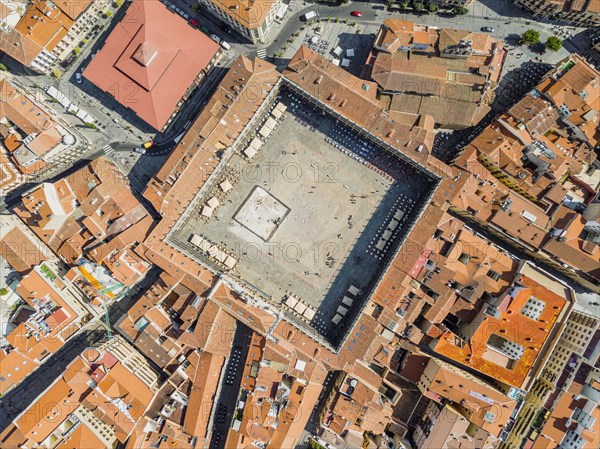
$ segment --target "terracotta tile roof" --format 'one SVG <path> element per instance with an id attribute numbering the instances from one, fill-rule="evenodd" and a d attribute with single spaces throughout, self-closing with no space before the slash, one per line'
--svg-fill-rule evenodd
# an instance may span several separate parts
<path id="1" fill-rule="evenodd" d="M 569 121 L 581 129 L 592 146 L 597 145 L 598 141 L 597 129 L 600 118 L 597 112 L 600 108 L 600 95 L 599 72 L 592 67 L 580 56 L 573 54 L 559 63 L 551 76 L 547 77 L 537 88 L 558 107 L 565 106 L 570 110 Z"/>
<path id="2" fill-rule="evenodd" d="M 73 26 L 74 20 L 55 6 L 55 4 L 45 0 L 34 0 L 21 19 L 15 28 L 21 35 L 26 36 L 40 46 L 50 52 L 53 51 L 56 46 L 66 35 L 71 27 Z"/>
<path id="3" fill-rule="evenodd" d="M 35 414 L 26 413 L 16 420 L 15 423 L 27 439 L 35 442 L 40 443 L 58 427 L 65 417 L 63 415 L 64 408 L 68 405 L 71 407 L 74 406 L 66 401 L 70 395 L 70 386 L 61 378 L 35 402 L 43 412 L 43 417 Z"/>
<path id="4" fill-rule="evenodd" d="M 511 414 L 517 402 L 494 388 L 464 371 L 450 365 L 444 362 L 431 359 L 423 375 L 419 384 L 426 388 L 430 392 L 445 398 L 466 409 L 467 419 L 490 434 L 497 437 L 508 422 Z"/>
<path id="5" fill-rule="evenodd" d="M 211 354 L 207 352 L 201 352 L 195 370 L 192 389 L 190 394 L 188 406 L 183 428 L 186 433 L 197 438 L 202 439 L 207 435 L 209 419 L 214 403 L 213 399 L 218 387 L 222 368 L 224 364 L 225 360 L 222 356 Z"/>
<path id="6" fill-rule="evenodd" d="M 364 128 L 372 134 L 402 152 L 406 153 L 413 159 L 422 162 L 428 158 L 428 151 L 416 152 L 422 144 L 427 151 L 431 148 L 433 134 L 431 129 L 422 128 L 418 125 L 412 126 L 402 125 L 390 119 L 384 111 L 382 103 L 376 99 L 376 88 L 374 83 L 365 81 L 353 76 L 341 68 L 334 65 L 324 57 L 305 46 L 301 46 L 289 63 L 283 73 L 285 77 L 325 104 Z"/>
<path id="7" fill-rule="evenodd" d="M 116 100 L 132 110 L 147 123 L 159 131 L 164 127 L 189 87 L 210 62 L 219 49 L 218 45 L 204 34 L 189 25 L 179 15 L 171 13 L 159 0 L 137 0 L 127 10 L 125 18 L 118 23 L 111 33 L 103 47 L 87 67 L 83 75 L 101 89 L 114 96 Z M 114 84 L 121 86 L 120 91 L 114 92 Z"/>
<path id="8" fill-rule="evenodd" d="M 519 388 L 525 383 L 558 317 L 567 303 L 566 299 L 533 280 L 521 274 L 516 278 L 512 289 L 504 296 L 501 303 L 497 306 L 499 317 L 483 314 L 483 320 L 471 337 L 462 347 L 455 343 L 455 338 L 451 332 L 447 332 L 437 343 L 435 351 L 471 368 L 479 371 L 503 383 Z M 492 334 L 521 346 L 522 356 L 508 364 L 498 360 L 490 361 L 494 351 L 490 346 L 489 340 Z M 532 297 L 543 303 L 539 318 L 537 320 L 523 314 L 526 305 Z"/>
<path id="9" fill-rule="evenodd" d="M 479 121 L 490 109 L 486 102 L 491 99 L 487 84 L 488 77 L 496 81 L 501 71 L 504 51 L 502 43 L 494 40 L 489 35 L 449 29 L 438 29 L 419 25 L 415 25 L 411 22 L 397 19 L 387 19 L 382 26 L 374 46 L 375 50 L 381 50 L 376 55 L 370 75 L 384 91 L 394 97 L 389 106 L 392 110 L 431 115 L 436 122 L 446 127 L 462 127 L 471 125 Z M 458 44 L 462 40 L 471 42 L 473 52 L 469 57 L 455 58 L 444 57 L 442 52 L 449 46 Z"/>
<path id="10" fill-rule="evenodd" d="M 22 204 L 14 211 L 50 248 L 72 263 L 82 255 L 85 250 L 91 248 L 86 254 L 86 258 L 96 263 L 103 263 L 112 271 L 114 278 L 127 285 L 131 285 L 145 273 L 150 266 L 130 250 L 131 246 L 144 238 L 152 227 L 153 220 L 145 209 L 132 194 L 127 180 L 113 163 L 100 157 L 67 178 L 53 183 L 45 183 L 22 198 Z M 74 213 L 76 205 L 78 207 L 77 218 Z"/>
<path id="11" fill-rule="evenodd" d="M 52 0 L 53 3 L 66 15 L 73 20 L 76 20 L 87 8 L 87 7 L 93 3 L 92 0 Z"/>
<path id="12" fill-rule="evenodd" d="M 46 257 L 36 244 L 16 226 L 9 230 L 3 233 L 0 242 L 0 255 L 17 271 L 23 273 L 29 271 L 33 266 L 37 265 L 46 260 Z"/>
<path id="13" fill-rule="evenodd" d="M 30 66 L 42 50 L 42 47 L 27 35 L 23 35 L 14 28 L 10 28 L 7 30 L 4 29 L 0 30 L 0 50 L 2 51 L 12 58 L 26 66 Z"/>
<path id="14" fill-rule="evenodd" d="M 40 133 L 46 130 L 49 130 L 54 127 L 54 123 L 50 116 L 32 101 L 10 84 L 8 80 L 4 79 L 0 82 L 0 117 L 5 117 L 18 127 L 26 135 L 34 133 Z"/>
<path id="15" fill-rule="evenodd" d="M 211 2 L 234 20 L 240 23 L 245 27 L 249 29 L 255 29 L 262 26 L 274 5 L 277 3 L 277 0 L 211 0 Z"/>
<path id="16" fill-rule="evenodd" d="M 552 255 L 562 262 L 565 262 L 577 269 L 582 271 L 594 278 L 600 277 L 600 264 L 598 263 L 600 251 L 600 247 L 596 243 L 583 240 L 580 236 L 584 229 L 586 221 L 581 215 L 570 213 L 570 220 L 554 221 L 554 227 L 564 230 L 565 232 L 561 239 L 555 238 L 549 239 L 542 247 L 545 252 Z"/>
<path id="17" fill-rule="evenodd" d="M 105 443 L 97 437 L 95 433 L 91 431 L 87 425 L 83 424 L 75 429 L 71 434 L 58 445 L 55 449 L 74 449 L 93 448 L 95 447 L 100 448 Z"/>

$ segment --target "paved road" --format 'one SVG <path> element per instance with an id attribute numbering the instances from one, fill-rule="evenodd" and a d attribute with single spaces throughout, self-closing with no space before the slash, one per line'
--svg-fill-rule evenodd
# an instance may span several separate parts
<path id="1" fill-rule="evenodd" d="M 233 341 L 233 347 L 226 364 L 225 370 L 223 371 L 221 389 L 219 397 L 215 399 L 214 406 L 214 421 L 209 449 L 224 449 L 228 431 L 236 411 L 237 400 L 241 385 L 242 377 L 244 369 L 244 363 L 247 358 L 252 336 L 252 330 L 241 322 L 238 321 Z M 230 376 L 231 382 L 227 381 Z"/>
<path id="2" fill-rule="evenodd" d="M 96 344 L 108 338 L 106 327 L 103 321 L 104 315 L 87 324 L 86 329 L 76 335 L 32 373 L 20 384 L 0 399 L 0 433 L 4 429 L 63 373 L 69 364 L 87 348 Z M 109 314 L 111 325 L 115 325 L 133 304 L 137 302 L 142 294 L 155 282 L 161 271 L 158 267 L 152 267 L 143 279 L 127 295 L 111 305 L 109 309 Z M 37 412 L 34 408 L 33 413 Z"/>
<path id="3" fill-rule="evenodd" d="M 6 428 L 16 417 L 53 383 L 55 379 L 63 373 L 66 368 L 82 351 L 100 341 L 106 337 L 106 331 L 101 322 L 92 323 L 90 328 L 72 338 L 60 349 L 46 360 L 37 370 L 32 373 L 18 386 L 0 399 L 0 432 Z M 43 413 L 43 411 L 32 410 L 36 413 Z"/>

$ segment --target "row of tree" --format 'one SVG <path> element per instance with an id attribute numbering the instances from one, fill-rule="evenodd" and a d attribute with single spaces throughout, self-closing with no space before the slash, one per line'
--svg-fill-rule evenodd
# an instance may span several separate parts
<path id="1" fill-rule="evenodd" d="M 530 46 L 534 46 L 540 42 L 540 34 L 537 30 L 529 29 L 523 33 L 522 38 L 524 43 Z M 561 39 L 555 36 L 551 36 L 544 42 L 545 47 L 553 51 L 558 51 L 561 47 L 563 43 Z"/>
<path id="2" fill-rule="evenodd" d="M 420 1 L 412 2 L 406 1 L 396 2 L 396 0 L 386 0 L 386 5 L 388 9 L 392 8 L 397 4 L 397 8 L 404 11 L 411 9 L 417 12 L 435 12 L 439 11 L 440 7 L 438 4 L 432 3 L 427 4 Z M 454 14 L 463 15 L 468 13 L 468 9 L 464 7 L 458 7 L 453 10 Z"/>

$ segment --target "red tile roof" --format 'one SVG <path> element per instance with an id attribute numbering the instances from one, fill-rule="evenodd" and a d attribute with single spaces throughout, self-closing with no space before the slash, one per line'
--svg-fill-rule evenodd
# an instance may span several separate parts
<path id="1" fill-rule="evenodd" d="M 201 32 L 187 25 L 181 17 L 172 13 L 158 0 L 137 0 L 131 5 L 123 19 L 113 30 L 102 49 L 91 62 L 84 73 L 85 77 L 100 88 L 114 96 L 117 101 L 134 111 L 139 117 L 158 130 L 162 129 L 175 110 L 178 103 L 199 74 L 207 66 L 218 50 L 219 46 Z"/>

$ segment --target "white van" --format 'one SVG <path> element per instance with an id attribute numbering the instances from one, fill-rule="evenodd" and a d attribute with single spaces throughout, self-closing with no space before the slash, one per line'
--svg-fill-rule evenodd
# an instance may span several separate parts
<path id="1" fill-rule="evenodd" d="M 225 41 L 224 40 L 220 42 L 221 47 L 226 50 L 230 50 L 231 49 L 231 45 Z"/>
<path id="2" fill-rule="evenodd" d="M 214 42 L 215 40 L 215 42 L 220 44 L 221 43 L 221 39 L 216 35 L 215 34 L 211 34 L 210 37 Z"/>
<path id="3" fill-rule="evenodd" d="M 307 21 L 311 20 L 312 19 L 317 16 L 318 16 L 318 12 L 312 11 L 310 11 L 305 14 L 301 16 L 300 15 L 300 20 Z"/>

